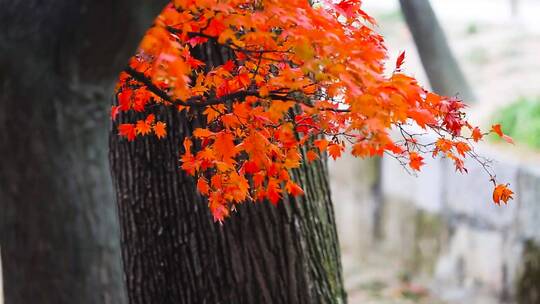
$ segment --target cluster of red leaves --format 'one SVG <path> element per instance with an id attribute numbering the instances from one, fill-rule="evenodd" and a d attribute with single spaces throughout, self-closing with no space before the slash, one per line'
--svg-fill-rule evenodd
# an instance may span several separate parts
<path id="1" fill-rule="evenodd" d="M 346 143 L 351 143 L 353 156 L 363 157 L 390 154 L 417 170 L 424 164 L 421 153 L 428 151 L 450 158 L 458 171 L 464 171 L 463 162 L 467 154 L 477 158 L 470 143 L 479 141 L 486 134 L 466 122 L 461 101 L 427 92 L 412 78 L 400 72 L 405 54 L 400 55 L 393 73 L 385 73 L 384 66 L 387 54 L 382 37 L 372 30 L 375 21 L 361 9 L 361 0 L 325 1 L 313 6 L 306 0 L 174 0 L 164 9 L 142 41 L 138 52 L 121 76 L 117 89 L 117 103 L 112 110 L 113 120 L 119 112 L 134 111 L 149 114 L 146 119 L 119 125 L 119 133 L 129 140 L 152 133 L 161 138 L 166 134 L 165 123 L 155 120 L 152 110 L 161 107 L 170 107 L 180 111 L 204 111 L 207 127 L 194 130 L 193 138 L 186 138 L 181 158 L 183 170 L 196 177 L 198 190 L 208 198 L 210 209 L 216 220 L 224 219 L 236 204 L 249 200 L 267 200 L 276 204 L 284 194 L 301 195 L 304 191 L 291 179 L 290 170 L 299 167 L 303 161 L 314 161 L 325 152 L 335 159 L 343 153 Z M 229 58 L 218 64 L 193 57 L 194 50 L 218 45 Z M 419 144 L 418 134 L 410 134 L 405 127 L 413 123 L 439 137 L 435 143 Z M 511 192 L 503 185 L 497 185 L 494 195 L 495 203 L 511 199 Z M 392 130 L 399 130 L 403 138 L 395 140 L 388 134 Z M 492 131 L 506 138 L 497 125 Z"/>

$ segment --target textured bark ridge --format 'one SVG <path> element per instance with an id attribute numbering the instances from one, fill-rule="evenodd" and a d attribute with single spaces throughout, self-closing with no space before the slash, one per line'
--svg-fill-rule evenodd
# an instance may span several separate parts
<path id="1" fill-rule="evenodd" d="M 6 304 L 68 304 L 125 303 L 120 254 L 119 231 L 107 158 L 108 111 L 110 98 L 118 71 L 135 48 L 142 35 L 164 3 L 151 3 L 161 1 L 84 1 L 80 0 L 44 1 L 31 0 L 19 1 L 0 0 L 0 154 L 0 238 Z"/>
<path id="2" fill-rule="evenodd" d="M 213 221 L 205 201 L 196 191 L 194 181 L 180 169 L 179 152 L 184 137 L 190 135 L 194 128 L 203 124 L 198 115 L 173 113 L 168 109 L 157 117 L 167 122 L 168 134 L 166 139 L 144 138 L 129 143 L 112 133 L 110 157 L 119 208 L 122 236 L 122 251 L 130 304 L 164 303 L 345 303 L 338 242 L 325 164 L 319 161 L 295 171 L 294 176 L 306 191 L 306 196 L 297 199 L 287 198 L 276 207 L 268 203 L 245 203 L 222 225 Z M 197 55 L 210 65 L 222 62 L 228 56 L 209 46 Z"/>

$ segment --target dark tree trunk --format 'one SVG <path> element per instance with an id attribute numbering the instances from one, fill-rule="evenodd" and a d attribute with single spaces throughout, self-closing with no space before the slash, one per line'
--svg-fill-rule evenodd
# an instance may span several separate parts
<path id="1" fill-rule="evenodd" d="M 84 0 L 41 1 L 35 0 L 15 1 L 0 0 L 0 241 L 6 304 L 42 303 L 65 304 L 125 303 L 120 258 L 117 217 L 113 197 L 107 155 L 108 110 L 110 97 L 118 71 L 135 48 L 142 34 L 161 7 L 150 1 L 108 1 Z"/>
<path id="2" fill-rule="evenodd" d="M 179 166 L 179 149 L 184 138 L 190 135 L 193 129 L 204 124 L 199 115 L 186 116 L 169 109 L 162 113 L 160 119 L 166 120 L 169 132 L 166 139 L 144 138 L 130 143 L 113 133 L 111 137 L 110 157 L 119 208 L 122 236 L 122 250 L 130 304 L 229 303 L 342 303 L 346 301 L 342 280 L 340 254 L 325 162 L 317 162 L 295 171 L 293 176 L 304 188 L 307 196 L 296 199 L 287 197 L 276 207 L 268 203 L 245 203 L 222 224 L 213 222 L 206 202 L 197 193 L 193 179 L 182 172 Z M 207 49 L 199 52 L 198 56 L 212 66 L 224 61 L 215 47 L 207 45 Z"/>
<path id="3" fill-rule="evenodd" d="M 467 102 L 475 102 L 475 97 L 452 52 L 449 46 L 445 35 L 430 4 L 429 0 L 400 0 L 401 7 L 406 21 L 414 39 L 419 54 L 424 68 L 432 88 L 436 93 L 447 96 L 453 96 L 457 95 Z"/>

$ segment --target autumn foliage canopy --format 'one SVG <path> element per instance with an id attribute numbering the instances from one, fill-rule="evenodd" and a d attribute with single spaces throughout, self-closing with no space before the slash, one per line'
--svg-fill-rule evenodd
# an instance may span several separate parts
<path id="1" fill-rule="evenodd" d="M 223 220 L 237 204 L 251 200 L 268 200 L 276 205 L 284 193 L 303 196 L 303 189 L 290 178 L 290 170 L 311 162 L 326 154 L 335 159 L 341 155 L 349 143 L 353 155 L 359 157 L 390 155 L 412 170 L 421 170 L 425 153 L 450 158 L 458 171 L 465 172 L 464 158 L 471 157 L 488 167 L 474 151 L 472 144 L 487 134 L 468 123 L 463 112 L 464 105 L 458 98 L 440 96 L 423 89 L 414 78 L 402 73 L 403 53 L 389 71 L 384 71 L 387 52 L 382 37 L 374 31 L 376 21 L 362 10 L 360 0 L 320 1 L 312 5 L 306 0 L 174 0 L 164 9 L 143 39 L 137 52 L 121 75 L 117 88 L 117 102 L 112 108 L 112 118 L 118 121 L 118 133 L 130 141 L 143 136 L 166 137 L 168 127 L 164 121 L 159 121 L 157 109 L 201 114 L 207 127 L 195 129 L 191 137 L 186 137 L 181 152 L 181 168 L 196 178 L 198 191 L 208 198 L 208 204 L 215 220 Z M 513 196 L 507 185 L 496 183 L 494 175 L 488 172 L 495 187 L 493 198 L 495 203 L 505 202 Z M 204 50 L 212 46 L 223 60 L 219 63 L 194 56 L 196 50 Z M 436 140 L 426 143 L 420 139 L 428 133 L 435 135 Z M 510 141 L 496 125 L 490 130 Z M 423 132 L 412 132 L 409 127 L 414 124 Z M 130 121 L 127 117 L 139 117 Z"/>

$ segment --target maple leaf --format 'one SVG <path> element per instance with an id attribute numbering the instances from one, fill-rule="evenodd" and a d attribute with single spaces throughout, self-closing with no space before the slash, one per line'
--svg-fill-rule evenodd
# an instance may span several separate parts
<path id="1" fill-rule="evenodd" d="M 359 9 L 359 3 L 361 3 L 357 0 L 343 0 L 338 3 L 335 6 L 341 14 L 342 13 L 346 18 L 350 19 L 356 16 L 356 14 Z"/>
<path id="2" fill-rule="evenodd" d="M 258 172 L 261 170 L 255 161 L 247 161 L 245 162 L 243 167 L 245 172 L 249 174 L 253 174 Z"/>
<path id="3" fill-rule="evenodd" d="M 190 46 L 193 47 L 198 46 L 196 45 L 202 44 L 208 41 L 208 38 L 204 37 L 196 36 L 194 37 L 193 37 L 187 41 Z"/>
<path id="4" fill-rule="evenodd" d="M 209 122 L 211 122 L 215 120 L 221 116 L 225 109 L 225 106 L 223 105 L 216 105 L 218 106 L 209 107 L 205 109 L 204 114 L 206 115 L 208 123 Z"/>
<path id="5" fill-rule="evenodd" d="M 481 131 L 478 127 L 475 127 L 472 132 L 472 135 L 471 135 L 474 141 L 477 142 L 483 138 L 483 135 Z"/>
<path id="6" fill-rule="evenodd" d="M 194 159 L 193 155 L 184 155 L 181 157 L 182 165 L 181 163 L 181 168 L 190 175 L 194 176 L 196 172 L 199 168 L 199 167 L 195 161 L 195 157 Z"/>
<path id="7" fill-rule="evenodd" d="M 189 52 L 186 52 L 184 56 L 187 64 L 192 68 L 196 69 L 201 67 L 205 65 L 205 63 L 191 56 Z"/>
<path id="8" fill-rule="evenodd" d="M 466 152 L 470 151 L 471 149 L 469 145 L 467 143 L 463 142 L 458 142 L 454 144 L 454 145 L 457 151 L 460 155 L 464 157 Z"/>
<path id="9" fill-rule="evenodd" d="M 304 192 L 300 186 L 299 186 L 295 183 L 291 181 L 288 181 L 286 185 L 286 188 L 287 192 L 293 196 L 297 196 L 305 194 L 304 193 Z"/>
<path id="10" fill-rule="evenodd" d="M 186 137 L 183 142 L 184 150 L 185 154 L 187 155 L 191 155 L 191 148 L 193 144 L 190 138 Z"/>
<path id="11" fill-rule="evenodd" d="M 453 146 L 452 142 L 448 140 L 443 138 L 439 138 L 436 142 L 436 146 L 437 150 L 442 152 L 445 153 L 451 150 Z"/>
<path id="12" fill-rule="evenodd" d="M 111 119 L 114 121 L 118 115 L 120 108 L 119 106 L 112 106 L 111 109 Z"/>
<path id="13" fill-rule="evenodd" d="M 204 177 L 200 177 L 197 182 L 197 188 L 201 194 L 206 195 L 208 195 L 210 191 L 210 188 L 208 182 Z"/>
<path id="14" fill-rule="evenodd" d="M 405 51 L 402 51 L 400 55 L 397 57 L 395 69 L 396 71 L 400 71 L 402 65 L 403 65 L 405 57 Z"/>
<path id="15" fill-rule="evenodd" d="M 218 159 L 226 163 L 233 163 L 233 158 L 238 152 L 233 141 L 234 139 L 233 135 L 227 132 L 219 132 L 216 136 L 213 146 L 214 146 L 214 151 Z"/>
<path id="16" fill-rule="evenodd" d="M 208 205 L 212 215 L 214 219 L 214 221 L 219 222 L 217 221 L 222 222 L 229 214 L 229 209 L 225 206 L 224 201 L 222 195 L 218 192 L 213 192 L 209 197 L 208 201 L 210 201 Z"/>
<path id="17" fill-rule="evenodd" d="M 135 130 L 137 135 L 145 135 L 149 134 L 152 130 L 152 128 L 150 124 L 149 124 L 144 120 L 138 120 L 136 124 Z"/>
<path id="18" fill-rule="evenodd" d="M 235 66 L 235 65 L 234 61 L 230 60 L 229 60 L 222 65 L 222 68 L 227 71 L 230 72 L 232 72 Z"/>
<path id="19" fill-rule="evenodd" d="M 327 148 L 329 143 L 328 140 L 324 139 L 314 140 L 314 144 L 322 153 L 322 151 L 326 151 Z"/>
<path id="20" fill-rule="evenodd" d="M 414 119 L 419 126 L 423 128 L 425 128 L 427 124 L 431 124 L 435 123 L 435 120 L 433 116 L 428 110 L 424 109 L 412 109 L 407 112 L 407 113 L 410 118 Z"/>
<path id="21" fill-rule="evenodd" d="M 155 120 L 155 116 L 154 114 L 150 114 L 150 116 L 149 114 L 145 120 L 146 123 L 149 124 L 153 124 Z"/>
<path id="22" fill-rule="evenodd" d="M 151 93 L 148 91 L 143 89 L 139 89 L 135 91 L 133 99 L 134 99 L 132 106 L 133 109 L 138 112 L 143 112 L 145 109 L 146 104 L 148 103 L 151 97 Z"/>
<path id="23" fill-rule="evenodd" d="M 207 35 L 215 37 L 219 36 L 226 28 L 222 21 L 219 20 L 214 18 L 214 19 L 211 20 L 207 28 L 204 33 Z"/>
<path id="24" fill-rule="evenodd" d="M 129 141 L 130 141 L 134 140 L 136 136 L 135 127 L 133 124 L 120 124 L 118 127 L 119 135 L 126 137 Z"/>
<path id="25" fill-rule="evenodd" d="M 131 107 L 132 90 L 124 90 L 119 93 L 118 94 L 119 109 L 122 111 L 128 111 Z"/>
<path id="26" fill-rule="evenodd" d="M 329 154 L 334 160 L 340 157 L 344 149 L 345 148 L 341 145 L 334 143 L 330 143 L 327 149 Z"/>
<path id="27" fill-rule="evenodd" d="M 314 150 L 309 150 L 306 155 L 308 159 L 309 162 L 312 162 L 320 157 L 319 156 L 316 152 L 312 151 Z"/>
<path id="28" fill-rule="evenodd" d="M 426 96 L 425 101 L 428 104 L 433 106 L 437 106 L 440 105 L 442 99 L 441 98 L 439 95 L 429 92 Z"/>
<path id="29" fill-rule="evenodd" d="M 492 124 L 491 131 L 495 133 L 499 136 L 501 137 L 505 135 L 503 134 L 502 129 L 500 124 L 499 124 L 494 124 L 493 126 Z"/>
<path id="30" fill-rule="evenodd" d="M 500 124 L 496 124 L 492 126 L 491 131 L 495 133 L 504 140 L 509 143 L 512 144 L 514 143 L 512 138 L 509 136 L 504 134 L 502 130 L 502 128 Z"/>
<path id="31" fill-rule="evenodd" d="M 414 152 L 410 152 L 409 155 L 409 165 L 413 170 L 420 171 L 420 168 L 423 164 L 424 166 L 423 157 L 419 155 L 417 154 L 419 153 Z"/>
<path id="32" fill-rule="evenodd" d="M 206 138 L 215 135 L 214 133 L 207 129 L 203 128 L 198 128 L 194 130 L 193 135 L 197 138 Z"/>
<path id="33" fill-rule="evenodd" d="M 493 195 L 493 200 L 495 204 L 500 205 L 501 201 L 507 204 L 508 200 L 513 199 L 513 196 L 514 192 L 508 188 L 508 184 L 499 184 L 494 188 Z"/>
<path id="34" fill-rule="evenodd" d="M 271 179 L 268 184 L 267 191 L 266 190 L 268 198 L 272 204 L 277 205 L 277 204 L 281 198 L 279 185 L 275 179 Z"/>
<path id="35" fill-rule="evenodd" d="M 165 137 L 167 133 L 166 130 L 166 123 L 159 121 L 153 126 L 153 130 L 156 136 L 160 139 Z"/>

